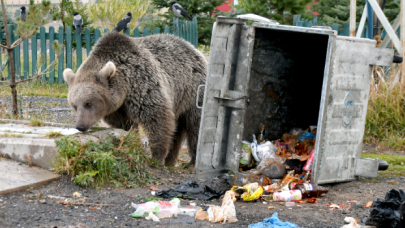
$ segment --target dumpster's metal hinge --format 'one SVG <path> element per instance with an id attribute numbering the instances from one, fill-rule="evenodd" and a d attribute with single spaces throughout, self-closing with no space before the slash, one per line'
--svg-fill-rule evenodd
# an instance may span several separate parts
<path id="1" fill-rule="evenodd" d="M 235 108 L 244 109 L 246 106 L 246 104 L 249 105 L 249 99 L 244 92 L 234 91 L 230 90 L 226 90 L 223 94 L 219 96 L 215 96 L 215 98 L 219 99 L 219 101 L 221 105 Z"/>

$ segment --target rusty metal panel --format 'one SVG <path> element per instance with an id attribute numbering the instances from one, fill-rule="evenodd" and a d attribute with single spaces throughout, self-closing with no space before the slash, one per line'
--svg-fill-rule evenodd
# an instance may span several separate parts
<path id="1" fill-rule="evenodd" d="M 332 54 L 332 72 L 330 76 L 330 80 L 325 80 L 324 89 L 322 94 L 323 98 L 320 110 L 323 114 L 319 116 L 312 182 L 319 184 L 348 181 L 355 179 L 356 169 L 356 160 L 360 159 L 363 144 L 363 140 L 369 93 L 372 66 L 370 65 L 377 59 L 372 51 L 375 51 L 375 41 L 366 39 L 352 38 L 337 36 L 335 48 Z"/>

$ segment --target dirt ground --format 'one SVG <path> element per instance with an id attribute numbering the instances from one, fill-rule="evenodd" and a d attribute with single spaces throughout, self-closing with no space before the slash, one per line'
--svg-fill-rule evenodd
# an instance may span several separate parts
<path id="1" fill-rule="evenodd" d="M 132 218 L 131 214 L 136 210 L 131 207 L 131 202 L 136 203 L 144 202 L 153 197 L 149 187 L 126 189 L 117 189 L 105 187 L 98 189 L 88 189 L 75 185 L 68 176 L 62 176 L 60 180 L 38 187 L 0 197 L 0 228 L 17 227 L 56 227 L 60 228 L 69 225 L 76 225 L 81 223 L 93 228 L 110 227 L 174 227 L 178 228 L 187 227 L 246 227 L 250 224 L 259 222 L 266 218 L 271 217 L 274 212 L 278 212 L 280 220 L 295 223 L 301 227 L 316 228 L 341 228 L 344 224 L 344 218 L 348 216 L 360 219 L 369 214 L 369 209 L 364 207 L 369 202 L 376 198 L 384 198 L 387 190 L 394 188 L 405 188 L 405 179 L 400 178 L 388 179 L 381 178 L 371 179 L 363 179 L 351 182 L 324 186 L 329 187 L 329 193 L 324 197 L 319 198 L 317 204 L 304 204 L 289 208 L 278 203 L 270 202 L 266 204 L 260 201 L 252 202 L 237 201 L 235 204 L 238 222 L 233 224 L 216 224 L 205 221 L 196 221 L 191 217 L 181 217 L 170 219 L 162 219 L 160 223 L 156 223 L 139 218 Z M 50 116 L 50 121 L 74 123 L 75 115 L 67 105 L 65 98 L 23 97 L 23 102 L 32 102 L 34 106 L 28 111 L 31 115 L 35 114 Z M 160 190 L 174 188 L 181 183 L 195 178 L 195 173 L 191 171 L 166 169 L 150 169 L 153 173 L 161 178 L 160 185 L 153 185 Z M 48 196 L 56 196 L 77 199 L 85 199 L 85 203 L 106 204 L 113 204 L 113 206 L 97 206 L 81 205 L 74 208 L 60 204 L 61 199 L 52 199 Z M 217 189 L 231 189 L 223 180 L 215 179 L 197 180 Z M 210 205 L 221 205 L 221 199 L 210 201 L 193 201 L 205 209 Z M 342 209 L 332 210 L 327 206 L 331 202 L 342 206 Z M 388 150 L 383 152 L 404 156 L 405 152 Z M 375 151 L 379 148 L 365 145 L 363 151 Z M 184 150 L 180 157 L 180 162 L 187 162 L 187 156 Z M 181 205 L 186 207 L 192 201 L 184 200 Z M 73 197 L 74 192 L 82 193 L 80 198 Z M 10 99 L 6 98 L 3 103 L 10 104 Z M 273 205 L 276 209 L 268 209 L 269 205 Z M 346 203 L 355 199 L 357 203 Z M 57 106 L 47 104 L 58 103 Z"/>
<path id="2" fill-rule="evenodd" d="M 400 178 L 392 179 L 363 179 L 351 182 L 324 186 L 329 187 L 329 192 L 326 196 L 319 198 L 317 204 L 303 204 L 290 208 L 275 202 L 264 203 L 260 201 L 248 202 L 239 201 L 235 202 L 238 222 L 233 224 L 216 224 L 205 221 L 196 221 L 191 217 L 182 216 L 171 219 L 162 219 L 159 224 L 142 218 L 132 218 L 130 214 L 136 211 L 131 206 L 131 202 L 138 203 L 144 202 L 153 197 L 148 187 L 129 189 L 116 189 L 105 187 L 98 189 L 86 189 L 73 184 L 69 177 L 63 175 L 60 180 L 38 187 L 0 197 L 0 227 L 60 227 L 82 223 L 90 227 L 125 227 L 129 226 L 144 227 L 246 227 L 250 224 L 259 222 L 271 216 L 274 212 L 278 212 L 280 220 L 292 222 L 302 227 L 336 228 L 344 225 L 344 218 L 348 216 L 360 219 L 369 214 L 369 209 L 364 207 L 367 203 L 377 197 L 384 198 L 386 191 L 393 188 L 405 188 L 405 179 Z M 164 190 L 176 187 L 179 183 L 196 178 L 194 171 L 153 169 L 154 174 L 161 177 L 160 185 L 153 185 L 160 190 Z M 74 207 L 59 205 L 60 199 L 52 199 L 48 196 L 55 196 L 79 199 L 85 198 L 85 203 L 108 204 L 114 204 L 111 206 L 97 206 L 81 205 Z M 229 185 L 222 180 L 216 179 L 196 180 L 217 189 L 229 189 Z M 221 201 L 217 199 L 212 201 L 188 200 L 183 200 L 180 205 L 187 206 L 191 202 L 196 202 L 200 206 L 206 209 L 210 205 L 221 205 Z M 332 210 L 327 206 L 330 202 L 340 205 L 341 209 Z M 81 192 L 81 197 L 73 197 L 74 192 Z M 358 203 L 346 203 L 355 199 Z M 269 205 L 273 205 L 276 209 L 268 209 Z M 395 185 L 387 183 L 387 181 L 394 181 Z"/>

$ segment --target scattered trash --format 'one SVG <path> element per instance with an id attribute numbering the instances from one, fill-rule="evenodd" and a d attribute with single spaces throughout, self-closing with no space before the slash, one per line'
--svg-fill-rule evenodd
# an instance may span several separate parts
<path id="1" fill-rule="evenodd" d="M 340 209 L 340 206 L 336 204 L 331 204 L 329 207 L 332 209 L 330 210 L 336 209 Z"/>
<path id="2" fill-rule="evenodd" d="M 74 191 L 73 196 L 77 197 L 81 197 L 81 194 L 79 192 L 75 192 Z"/>
<path id="3" fill-rule="evenodd" d="M 160 189 L 155 188 L 157 187 L 151 186 L 150 189 L 152 191 L 156 191 Z"/>
<path id="4" fill-rule="evenodd" d="M 304 132 L 297 137 L 299 142 L 302 142 L 306 140 L 313 140 L 317 137 L 309 132 Z"/>
<path id="5" fill-rule="evenodd" d="M 317 198 L 309 198 L 311 199 L 302 200 L 298 200 L 297 203 L 303 204 L 310 203 L 316 204 L 317 202 Z"/>
<path id="6" fill-rule="evenodd" d="M 207 211 L 205 211 L 202 209 L 200 209 L 200 210 L 196 212 L 196 214 L 195 219 L 198 220 L 209 220 L 209 219 Z"/>
<path id="7" fill-rule="evenodd" d="M 226 222 L 231 223 L 237 222 L 235 206 L 234 205 L 235 200 L 236 202 L 236 197 L 235 192 L 234 192 L 230 190 L 226 192 L 222 202 L 222 206 L 221 207 L 217 206 L 210 206 L 207 211 L 208 212 L 201 211 L 203 210 L 198 211 L 195 218 L 201 220 L 207 220 L 207 215 L 209 221 L 217 223 L 222 221 L 224 225 Z"/>
<path id="8" fill-rule="evenodd" d="M 297 190 L 289 190 L 291 191 L 275 192 L 273 194 L 273 201 L 282 201 L 286 202 L 293 201 L 297 201 L 302 199 L 302 196 L 301 191 Z"/>
<path id="9" fill-rule="evenodd" d="M 385 183 L 396 185 L 400 184 L 399 183 L 395 181 L 388 181 Z"/>
<path id="10" fill-rule="evenodd" d="M 283 164 L 279 163 L 274 160 L 272 162 L 265 167 L 262 172 L 262 174 L 271 179 L 281 179 L 286 173 L 285 165 L 284 167 Z"/>
<path id="11" fill-rule="evenodd" d="M 373 202 L 371 201 L 370 201 L 366 204 L 365 208 L 367 208 L 371 207 L 371 206 Z"/>
<path id="12" fill-rule="evenodd" d="M 285 206 L 290 207 L 294 206 L 297 204 L 294 202 L 287 202 L 286 201 Z"/>
<path id="13" fill-rule="evenodd" d="M 147 220 L 153 220 L 155 222 L 160 222 L 159 218 L 151 212 L 149 212 L 148 216 L 144 218 Z"/>
<path id="14" fill-rule="evenodd" d="M 252 175 L 254 174 L 247 175 L 243 175 L 237 174 L 239 175 L 233 175 L 228 181 L 228 183 L 232 186 L 244 186 L 249 183 L 253 183 L 255 182 L 262 186 L 270 185 L 271 184 L 271 180 L 267 177 L 262 175 Z"/>
<path id="15" fill-rule="evenodd" d="M 44 204 L 46 203 L 46 200 L 45 199 L 41 199 L 40 201 L 39 199 L 39 203 Z"/>
<path id="16" fill-rule="evenodd" d="M 179 208 L 178 211 L 178 215 L 183 215 L 193 217 L 197 216 L 196 215 L 197 211 L 201 210 L 201 207 L 191 206 L 186 206 L 188 207 Z"/>
<path id="17" fill-rule="evenodd" d="M 178 209 L 180 205 L 180 199 L 176 198 L 170 201 L 150 201 L 145 203 L 139 204 L 130 203 L 132 204 L 130 205 L 136 209 L 136 210 L 132 215 L 132 217 L 145 217 L 153 213 L 159 218 L 164 218 L 177 217 L 177 216 L 179 209 Z"/>
<path id="18" fill-rule="evenodd" d="M 237 197 L 239 197 L 239 196 L 245 201 L 253 201 L 258 199 L 262 196 L 263 192 L 263 188 L 257 183 L 251 183 L 242 187 L 236 186 L 232 187 L 232 189 L 231 190 L 235 192 Z"/>
<path id="19" fill-rule="evenodd" d="M 251 224 L 247 227 L 252 228 L 297 228 L 299 227 L 295 224 L 287 222 L 283 222 L 279 220 L 277 211 L 272 216 L 271 218 L 267 218 L 262 221 L 264 222 L 254 223 L 256 224 Z"/>
<path id="20" fill-rule="evenodd" d="M 156 195 L 165 198 L 175 198 L 175 197 L 179 198 L 195 200 L 195 199 L 204 200 L 210 200 L 214 198 L 218 198 L 224 194 L 226 192 L 223 190 L 216 190 L 206 185 L 202 185 L 198 184 L 195 180 L 191 180 L 181 184 L 174 189 L 167 190 L 156 192 Z"/>
<path id="21" fill-rule="evenodd" d="M 240 164 L 243 165 L 247 165 L 251 164 L 252 160 L 252 152 L 250 142 L 246 141 L 242 141 L 241 155 L 240 160 Z"/>
<path id="22" fill-rule="evenodd" d="M 405 191 L 401 189 L 392 189 L 387 191 L 385 199 L 376 198 L 373 202 L 370 209 L 370 216 L 364 218 L 364 223 L 367 225 L 375 226 L 379 228 L 390 228 L 405 227 L 405 221 L 404 217 L 405 207 Z"/>
<path id="23" fill-rule="evenodd" d="M 297 186 L 296 184 L 294 189 L 300 190 L 302 193 L 302 198 L 305 199 L 305 198 L 318 197 L 322 194 L 330 192 L 329 191 L 329 190 L 320 186 L 305 183 L 303 184 L 298 184 Z"/>
<path id="24" fill-rule="evenodd" d="M 345 225 L 340 228 L 377 228 L 374 226 L 363 226 L 356 223 L 360 221 L 359 219 L 355 219 L 351 217 L 347 217 L 344 219 L 345 223 L 350 223 L 347 225 Z"/>
<path id="25" fill-rule="evenodd" d="M 268 206 L 268 209 L 274 209 L 276 207 L 272 206 Z"/>
<path id="26" fill-rule="evenodd" d="M 347 201 L 347 203 L 357 203 L 357 201 L 355 200 L 349 200 L 351 201 Z"/>

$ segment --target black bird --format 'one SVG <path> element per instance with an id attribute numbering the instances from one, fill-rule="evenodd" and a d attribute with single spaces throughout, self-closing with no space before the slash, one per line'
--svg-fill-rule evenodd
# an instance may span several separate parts
<path id="1" fill-rule="evenodd" d="M 192 17 L 188 15 L 188 12 L 179 4 L 174 1 L 169 3 L 171 4 L 171 9 L 177 18 L 179 18 L 181 16 L 188 18 L 190 20 L 192 20 Z"/>
<path id="2" fill-rule="evenodd" d="M 78 34 L 82 33 L 81 32 L 81 29 L 83 24 L 83 20 L 80 14 L 76 12 L 73 13 L 74 16 L 73 23 L 75 27 L 77 35 Z"/>
<path id="3" fill-rule="evenodd" d="M 20 17 L 21 21 L 25 22 L 27 17 L 26 8 L 27 7 L 23 6 L 19 9 L 21 9 L 21 13 Z"/>
<path id="4" fill-rule="evenodd" d="M 131 12 L 128 12 L 117 25 L 113 30 L 114 31 L 120 32 L 124 29 L 129 27 L 130 24 L 132 19 L 132 15 Z"/>

